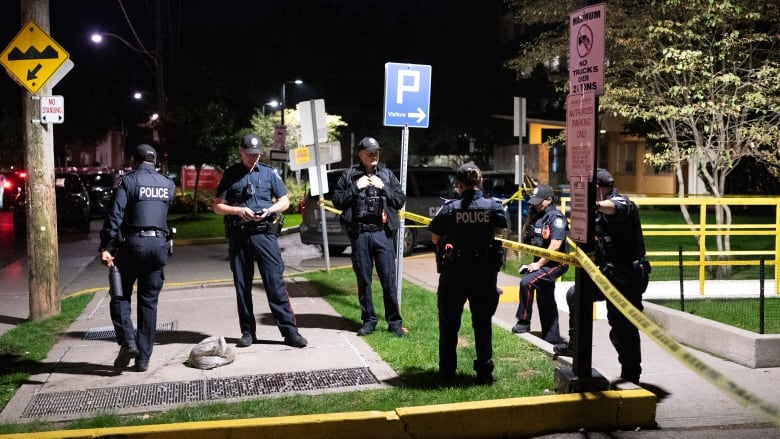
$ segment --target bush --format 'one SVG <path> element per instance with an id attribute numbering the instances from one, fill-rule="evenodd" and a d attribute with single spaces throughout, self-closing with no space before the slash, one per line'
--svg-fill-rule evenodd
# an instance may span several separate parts
<path id="1" fill-rule="evenodd" d="M 287 186 L 290 205 L 286 213 L 300 213 L 300 203 L 304 200 L 308 190 L 308 184 L 304 182 L 299 184 L 293 179 L 289 179 L 284 183 Z"/>
<path id="2" fill-rule="evenodd" d="M 194 191 L 177 191 L 173 204 L 169 210 L 169 213 L 193 213 L 195 204 L 194 195 Z M 210 212 L 213 199 L 215 195 L 215 190 L 209 189 L 200 189 L 198 192 L 198 212 Z"/>

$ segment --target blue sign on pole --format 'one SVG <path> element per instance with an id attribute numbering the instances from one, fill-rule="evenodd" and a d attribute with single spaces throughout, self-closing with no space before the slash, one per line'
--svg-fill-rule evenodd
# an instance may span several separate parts
<path id="1" fill-rule="evenodd" d="M 427 128 L 429 124 L 430 90 L 431 80 L 431 66 L 399 63 L 385 63 L 385 70 L 384 126 L 404 126 L 420 128 Z"/>

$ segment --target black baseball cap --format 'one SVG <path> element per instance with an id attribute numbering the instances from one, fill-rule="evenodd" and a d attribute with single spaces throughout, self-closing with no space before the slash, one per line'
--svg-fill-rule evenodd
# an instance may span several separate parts
<path id="1" fill-rule="evenodd" d="M 364 137 L 358 145 L 358 152 L 365 150 L 368 152 L 383 151 L 376 139 L 369 137 Z"/>
<path id="2" fill-rule="evenodd" d="M 142 161 L 148 162 L 155 163 L 157 158 L 157 153 L 155 149 L 151 146 L 147 144 L 139 144 L 135 150 L 135 154 L 138 159 Z"/>
<path id="3" fill-rule="evenodd" d="M 554 195 L 553 191 L 551 187 L 546 185 L 538 185 L 533 191 L 529 203 L 531 205 L 538 205 L 544 200 L 548 198 L 552 198 Z"/>
<path id="4" fill-rule="evenodd" d="M 262 143 L 260 139 L 256 134 L 249 134 L 245 135 L 241 143 L 241 151 L 247 154 L 254 155 L 262 153 Z"/>
<path id="5" fill-rule="evenodd" d="M 596 184 L 601 187 L 609 187 L 613 186 L 615 181 L 611 174 L 606 170 L 602 168 L 598 168 L 596 176 Z"/>

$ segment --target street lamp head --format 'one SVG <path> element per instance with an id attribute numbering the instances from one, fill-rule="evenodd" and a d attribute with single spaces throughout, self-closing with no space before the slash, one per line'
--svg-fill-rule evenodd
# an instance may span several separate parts
<path id="1" fill-rule="evenodd" d="M 142 92 L 138 91 L 135 91 L 133 94 L 133 98 L 136 100 L 141 100 L 143 96 Z"/>
<path id="2" fill-rule="evenodd" d="M 299 85 L 303 83 L 304 82 L 300 79 L 297 79 L 291 82 L 295 83 L 293 84 Z"/>
<path id="3" fill-rule="evenodd" d="M 93 43 L 99 44 L 103 41 L 103 37 L 100 33 L 96 32 L 95 32 L 91 34 L 90 39 Z"/>

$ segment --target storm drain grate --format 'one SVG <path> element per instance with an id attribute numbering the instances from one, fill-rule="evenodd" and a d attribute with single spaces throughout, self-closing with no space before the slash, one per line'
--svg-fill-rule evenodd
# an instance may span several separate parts
<path id="1" fill-rule="evenodd" d="M 104 326 L 106 327 L 91 328 L 87 330 L 84 336 L 85 340 L 116 340 L 116 334 L 113 326 Z M 172 321 L 168 322 L 158 322 L 156 328 L 156 333 L 167 332 L 172 332 L 176 330 L 176 321 Z"/>
<path id="2" fill-rule="evenodd" d="M 121 409 L 150 407 L 162 405 L 212 401 L 244 397 L 340 388 L 378 384 L 378 381 L 368 368 L 343 368 L 301 372 L 268 374 L 149 384 L 36 394 L 31 400 L 21 416 L 27 418 L 117 410 Z"/>

